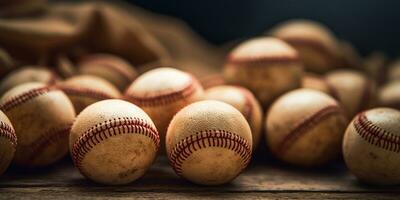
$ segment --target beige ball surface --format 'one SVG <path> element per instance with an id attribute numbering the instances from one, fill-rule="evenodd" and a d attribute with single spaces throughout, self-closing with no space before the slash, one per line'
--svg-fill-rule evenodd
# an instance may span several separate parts
<path id="1" fill-rule="evenodd" d="M 278 25 L 270 33 L 271 35 L 285 41 L 294 47 L 298 52 L 306 70 L 319 73 L 327 71 L 336 67 L 339 63 L 340 59 L 338 42 L 332 32 L 325 26 L 315 21 L 303 20 L 291 20 Z"/>
<path id="2" fill-rule="evenodd" d="M 393 108 L 400 110 L 400 80 L 395 81 L 391 82 L 390 82 L 380 88 L 378 95 L 378 103 L 381 107 L 382 106 Z"/>
<path id="3" fill-rule="evenodd" d="M 220 185 L 231 181 L 241 173 L 248 164 L 250 160 L 252 152 L 252 139 L 251 130 L 246 120 L 240 112 L 230 105 L 219 101 L 209 100 L 194 103 L 184 108 L 175 115 L 168 128 L 166 139 L 166 148 L 170 162 L 175 172 L 180 176 L 192 182 L 203 185 Z"/>
<path id="4" fill-rule="evenodd" d="M 130 183 L 141 177 L 148 169 L 155 159 L 159 145 L 159 136 L 156 127 L 148 115 L 140 108 L 128 102 L 121 100 L 103 100 L 89 106 L 78 115 L 71 129 L 70 140 L 70 148 L 73 161 L 75 165 L 84 176 L 93 181 L 104 184 L 115 185 Z"/>
<path id="5" fill-rule="evenodd" d="M 338 104 L 333 98 L 319 91 L 308 89 L 297 89 L 286 94 L 277 99 L 270 108 L 266 117 L 266 140 L 270 150 L 279 159 L 290 164 L 307 167 L 310 167 L 322 165 L 334 159 L 339 155 L 343 136 L 347 123 L 346 118 Z"/>
<path id="6" fill-rule="evenodd" d="M 161 144 L 161 151 L 165 150 L 164 146 L 165 136 L 168 126 L 174 115 L 181 109 L 186 106 L 203 98 L 203 90 L 197 79 L 190 74 L 177 69 L 164 67 L 151 70 L 138 77 L 129 87 L 125 92 L 125 96 L 129 101 L 142 108 L 150 117 L 154 122 L 160 134 Z"/>
<path id="7" fill-rule="evenodd" d="M 12 88 L 16 86 L 24 83 L 33 82 L 39 82 L 47 84 L 51 84 L 55 83 L 58 79 L 57 75 L 53 72 L 46 68 L 37 66 L 26 66 L 8 74 L 5 78 L 1 80 L 0 85 L 0 95 L 4 94 L 6 92 Z"/>
<path id="8" fill-rule="evenodd" d="M 328 83 L 333 89 L 337 93 L 337 98 L 342 105 L 345 112 L 348 118 L 350 119 L 356 115 L 360 111 L 370 108 L 376 104 L 376 90 L 374 82 L 368 79 L 366 75 L 365 75 L 360 72 L 352 70 L 337 70 L 329 73 L 324 77 Z"/>
<path id="9" fill-rule="evenodd" d="M 75 76 L 68 79 L 64 81 L 56 86 L 65 92 L 71 101 L 74 106 L 76 113 L 80 113 L 83 109 L 92 104 L 99 101 L 107 99 L 115 99 L 120 97 L 121 95 L 118 89 L 113 85 L 107 81 L 101 78 L 95 76 L 89 75 L 78 75 L 80 76 Z"/>
<path id="10" fill-rule="evenodd" d="M 15 131 L 11 123 L 6 115 L 1 111 L 0 112 L 0 175 L 1 175 L 6 171 L 12 160 L 13 159 L 17 144 L 17 137 L 15 133 Z"/>
<path id="11" fill-rule="evenodd" d="M 400 172 L 399 168 L 400 164 L 400 158 L 399 154 L 400 150 L 400 111 L 388 108 L 376 108 L 358 114 L 348 126 L 343 141 L 343 154 L 345 162 L 350 171 L 363 182 L 380 185 L 391 185 L 400 184 Z"/>
<path id="12" fill-rule="evenodd" d="M 276 98 L 286 92 L 300 87 L 301 76 L 303 71 L 301 62 L 300 62 L 297 51 L 286 43 L 278 39 L 267 37 L 261 37 L 246 41 L 230 52 L 224 67 L 224 78 L 228 84 L 240 85 L 251 90 L 263 106 L 266 107 Z"/>
<path id="13" fill-rule="evenodd" d="M 124 91 L 129 84 L 131 84 L 134 79 L 138 76 L 136 69 L 127 61 L 119 57 L 109 54 L 93 54 L 82 58 L 78 64 L 78 72 L 81 74 L 92 75 L 100 77 L 108 81 L 116 86 L 120 91 Z"/>
<path id="14" fill-rule="evenodd" d="M 327 94 L 335 98 L 336 99 L 337 98 L 337 94 L 334 88 L 326 81 L 324 77 L 317 74 L 311 73 L 304 73 L 302 77 L 301 83 L 301 87 L 304 88 L 313 89 Z"/>
<path id="15" fill-rule="evenodd" d="M 205 91 L 204 99 L 209 100 L 216 100 L 224 102 L 230 104 L 241 112 L 249 124 L 252 132 L 253 150 L 257 147 L 262 135 L 261 131 L 263 120 L 262 121 L 263 112 L 261 107 L 257 100 L 251 92 L 245 88 L 238 86 L 221 85 L 219 86 L 211 87 Z"/>
<path id="16" fill-rule="evenodd" d="M 54 87 L 39 83 L 26 83 L 15 87 L 4 94 L 0 100 L 0 109 L 7 115 L 14 127 L 18 140 L 18 144 L 13 162 L 17 165 L 23 167 L 39 167 L 46 166 L 55 162 L 62 158 L 68 151 L 68 138 L 71 125 L 75 118 L 75 112 L 72 103 L 62 91 Z"/>
<path id="17" fill-rule="evenodd" d="M 400 59 L 397 60 L 389 65 L 387 72 L 386 79 L 387 77 L 387 80 L 391 82 L 391 81 L 400 80 Z"/>

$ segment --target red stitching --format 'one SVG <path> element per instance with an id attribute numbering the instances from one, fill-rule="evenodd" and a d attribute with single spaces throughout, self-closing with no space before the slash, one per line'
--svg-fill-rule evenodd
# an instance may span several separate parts
<path id="1" fill-rule="evenodd" d="M 29 158 L 31 161 L 35 159 L 37 155 L 39 155 L 45 148 L 51 144 L 61 140 L 65 139 L 66 143 L 67 143 L 70 131 L 71 125 L 73 124 L 69 123 L 60 126 L 56 128 L 51 129 L 48 131 L 37 140 L 26 148 L 29 148 L 30 152 L 30 154 Z"/>
<path id="2" fill-rule="evenodd" d="M 258 65 L 268 63 L 272 63 L 270 64 L 277 63 L 299 63 L 300 65 L 300 60 L 298 56 L 297 55 L 293 56 L 282 56 L 268 57 L 262 56 L 256 57 L 236 58 L 232 54 L 228 56 L 225 62 L 227 64 L 233 64 L 227 66 L 238 65 Z M 263 65 L 262 65 L 263 67 L 265 66 Z"/>
<path id="3" fill-rule="evenodd" d="M 130 64 L 123 60 L 119 58 L 110 58 L 101 56 L 97 56 L 93 55 L 84 59 L 81 63 L 81 66 L 82 68 L 89 67 L 93 66 L 95 64 L 104 66 L 109 68 L 113 70 L 117 73 L 123 77 L 128 81 L 132 81 L 138 76 L 134 75 L 131 75 L 131 73 L 123 68 L 118 64 L 122 63 L 128 66 L 130 65 Z M 115 61 L 113 60 L 117 60 L 118 63 L 116 64 L 111 63 L 108 61 Z"/>
<path id="4" fill-rule="evenodd" d="M 254 109 L 251 101 L 252 95 L 248 90 L 240 86 L 234 86 L 237 87 L 244 96 L 245 97 L 244 108 L 244 116 L 250 124 L 252 118 L 253 110 Z"/>
<path id="5" fill-rule="evenodd" d="M 97 100 L 112 99 L 117 98 L 117 97 L 110 95 L 102 91 L 85 88 L 77 87 L 62 85 L 58 85 L 57 87 L 67 94 L 69 95 L 82 96 L 86 96 L 92 98 L 99 99 Z"/>
<path id="6" fill-rule="evenodd" d="M 294 46 L 298 45 L 302 45 L 312 46 L 312 47 L 317 49 L 317 51 L 322 52 L 323 52 L 323 55 L 329 60 L 333 60 L 338 57 L 333 53 L 330 50 L 326 45 L 312 39 L 301 38 L 289 37 L 285 38 L 281 38 L 285 41 L 290 44 Z"/>
<path id="7" fill-rule="evenodd" d="M 12 97 L 0 105 L 0 110 L 5 111 L 5 112 L 10 110 L 16 107 L 17 106 L 22 104 L 34 98 L 47 93 L 55 89 L 54 87 L 44 86 L 45 87 L 36 88 L 25 92 L 19 95 Z"/>
<path id="8" fill-rule="evenodd" d="M 358 115 L 354 121 L 353 124 L 356 131 L 361 137 L 369 143 L 383 149 L 397 153 L 399 153 L 400 151 L 400 136 L 395 135 L 374 124 L 369 120 L 368 119 L 364 112 Z"/>
<path id="9" fill-rule="evenodd" d="M 287 150 L 289 146 L 295 142 L 300 136 L 306 132 L 306 130 L 312 127 L 322 120 L 335 113 L 341 113 L 342 111 L 339 106 L 335 105 L 329 105 L 331 106 L 327 106 L 308 117 L 300 123 L 295 126 L 287 135 L 282 141 L 279 146 L 277 150 L 277 154 L 282 154 Z"/>
<path id="10" fill-rule="evenodd" d="M 197 81 L 192 78 L 191 77 L 191 81 L 182 89 L 167 93 L 151 96 L 143 97 L 138 95 L 126 93 L 125 98 L 129 101 L 140 107 L 149 107 L 168 104 L 179 100 L 184 99 L 190 96 L 196 91 L 199 84 Z"/>
<path id="11" fill-rule="evenodd" d="M 121 118 L 116 118 L 108 120 L 98 124 L 89 129 L 82 135 L 75 142 L 71 151 L 72 158 L 74 162 L 76 167 L 83 173 L 81 174 L 86 174 L 82 167 L 82 162 L 86 154 L 96 145 L 110 137 L 119 135 L 124 134 L 141 134 L 146 136 L 152 139 L 156 146 L 156 151 L 158 151 L 160 140 L 159 135 L 155 127 L 151 125 L 144 120 L 136 117 L 123 117 Z"/>
<path id="12" fill-rule="evenodd" d="M 247 140 L 236 134 L 223 130 L 204 130 L 206 131 L 201 131 L 189 136 L 177 143 L 169 155 L 171 165 L 176 173 L 181 176 L 182 174 L 182 165 L 189 156 L 194 152 L 203 148 L 212 147 L 220 147 L 229 149 L 235 152 L 241 156 L 242 160 L 242 169 L 244 169 L 248 164 L 250 160 L 252 149 L 251 151 L 250 145 Z"/>
<path id="13" fill-rule="evenodd" d="M 13 128 L 7 124 L 1 121 L 0 122 L 0 137 L 2 137 L 6 138 L 11 142 L 13 147 L 16 148 L 17 144 L 17 137 Z"/>

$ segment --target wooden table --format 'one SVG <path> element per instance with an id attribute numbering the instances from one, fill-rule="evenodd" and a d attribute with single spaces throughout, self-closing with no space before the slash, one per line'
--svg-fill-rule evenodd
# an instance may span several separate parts
<path id="1" fill-rule="evenodd" d="M 269 199 L 345 199 L 400 199 L 400 187 L 381 187 L 362 185 L 352 175 L 348 173 L 342 161 L 338 161 L 322 169 L 300 169 L 280 163 L 259 153 L 257 158 L 246 171 L 231 183 L 226 185 L 209 187 L 195 185 L 178 177 L 169 166 L 166 158 L 160 156 L 144 177 L 131 184 L 122 186 L 107 186 L 96 184 L 85 179 L 72 165 L 68 158 L 48 168 L 34 171 L 28 171 L 20 169 L 12 169 L 0 178 L 0 199 L 19 199 L 23 198 L 36 199 L 108 199 L 112 198 L 119 199 L 136 198 L 172 199 L 203 199 L 207 197 L 215 198 L 254 199 L 264 198 Z"/>

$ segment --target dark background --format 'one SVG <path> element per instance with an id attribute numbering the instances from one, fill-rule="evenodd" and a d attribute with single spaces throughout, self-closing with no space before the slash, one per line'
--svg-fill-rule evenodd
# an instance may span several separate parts
<path id="1" fill-rule="evenodd" d="M 299 18 L 316 20 L 330 27 L 339 38 L 350 41 L 365 55 L 375 50 L 382 50 L 392 57 L 398 56 L 400 47 L 400 0 L 338 0 L 334 1 L 320 0 L 283 0 L 279 1 L 263 0 L 246 0 L 205 1 L 163 0 L 127 0 L 130 2 L 147 9 L 163 14 L 174 16 L 182 19 L 188 23 L 192 28 L 211 42 L 216 44 L 220 44 L 234 39 L 251 37 L 262 33 L 278 23 L 288 19 Z"/>

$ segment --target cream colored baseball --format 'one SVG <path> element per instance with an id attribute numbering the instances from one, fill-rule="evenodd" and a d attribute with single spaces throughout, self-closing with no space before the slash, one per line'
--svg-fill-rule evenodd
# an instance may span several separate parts
<path id="1" fill-rule="evenodd" d="M 103 100 L 108 99 L 115 99 L 120 97 L 121 95 L 118 89 L 113 85 L 107 81 L 103 79 L 96 76 L 88 75 L 77 75 L 79 76 L 74 76 L 58 84 L 57 87 L 61 89 L 69 98 L 74 106 L 76 113 L 79 113 L 85 108 L 93 103 Z"/>
<path id="2" fill-rule="evenodd" d="M 22 167 L 37 167 L 46 166 L 55 162 L 64 156 L 68 151 L 68 138 L 71 125 L 75 117 L 75 112 L 72 103 L 62 91 L 54 87 L 39 83 L 26 83 L 15 87 L 4 94 L 0 100 L 0 109 L 7 115 L 14 127 L 18 140 L 18 144 L 13 162 Z"/>
<path id="3" fill-rule="evenodd" d="M 360 72 L 353 70 L 336 70 L 326 74 L 325 79 L 332 88 L 336 93 L 336 97 L 341 104 L 348 118 L 351 119 L 359 112 L 366 109 L 370 108 L 376 104 L 376 91 L 375 84 L 365 75 Z"/>
<path id="4" fill-rule="evenodd" d="M 301 84 L 302 88 L 314 89 L 315 90 L 320 91 L 329 95 L 335 98 L 336 99 L 338 98 L 336 90 L 326 81 L 324 77 L 317 74 L 311 73 L 304 73 L 302 77 L 302 79 Z"/>
<path id="5" fill-rule="evenodd" d="M 13 159 L 17 144 L 17 137 L 15 133 L 15 131 L 11 123 L 6 115 L 1 111 L 0 112 L 0 175 L 1 175 L 6 171 L 12 160 Z"/>
<path id="6" fill-rule="evenodd" d="M 303 71 L 302 66 L 297 51 L 286 43 L 281 40 L 269 37 L 260 37 L 242 43 L 229 54 L 224 67 L 224 78 L 228 84 L 240 85 L 251 90 L 263 106 L 266 107 L 276 98 L 286 92 L 300 87 L 301 76 Z"/>
<path id="7" fill-rule="evenodd" d="M 400 184 L 400 172 L 399 168 L 400 164 L 400 113 L 398 110 L 387 108 L 375 108 L 358 114 L 348 126 L 343 141 L 343 155 L 347 166 L 352 173 L 362 181 L 372 184 L 385 185 L 391 185 Z"/>
<path id="8" fill-rule="evenodd" d="M 43 67 L 35 66 L 26 66 L 12 72 L 3 79 L 0 83 L 0 95 L 3 94 L 12 88 L 16 86 L 24 83 L 33 82 L 39 82 L 47 84 L 51 84 L 55 83 L 58 79 L 58 76 L 53 72 Z"/>
<path id="9" fill-rule="evenodd" d="M 79 61 L 78 66 L 78 73 L 82 74 L 91 75 L 97 76 L 105 79 L 116 86 L 120 91 L 124 91 L 129 84 L 131 84 L 134 79 L 138 76 L 138 74 L 134 67 L 127 61 L 121 58 L 114 55 L 108 54 L 93 54 L 84 57 Z"/>
<path id="10" fill-rule="evenodd" d="M 166 140 L 166 148 L 170 162 L 175 172 L 180 176 L 195 183 L 205 185 L 219 185 L 229 182 L 239 175 L 248 164 L 250 160 L 252 152 L 252 137 L 250 128 L 246 120 L 240 112 L 230 105 L 219 101 L 209 100 L 194 103 L 184 108 L 176 114 L 169 125 Z"/>
<path id="11" fill-rule="evenodd" d="M 400 110 L 400 80 L 396 80 L 398 81 L 393 81 L 388 83 L 384 85 L 379 89 L 378 96 L 378 102 L 379 106 L 381 106 L 393 108 Z"/>
<path id="12" fill-rule="evenodd" d="M 279 159 L 288 163 L 301 166 L 310 167 L 322 165 L 334 159 L 339 155 L 344 131 L 347 125 L 347 121 L 345 116 L 336 100 L 324 93 L 310 89 L 298 89 L 285 94 L 275 101 L 269 110 L 266 119 L 266 141 L 272 153 Z"/>
<path id="13" fill-rule="evenodd" d="M 125 98 L 142 108 L 150 117 L 154 122 L 160 134 L 161 144 L 161 151 L 165 151 L 164 145 L 165 143 L 165 135 L 169 124 L 175 114 L 184 107 L 203 98 L 203 90 L 197 79 L 190 74 L 173 68 L 168 68 L 159 68 L 148 71 L 137 78 L 128 88 L 125 93 Z"/>
<path id="14" fill-rule="evenodd" d="M 322 73 L 320 72 L 325 72 L 334 68 L 340 63 L 340 58 L 338 42 L 332 32 L 328 28 L 321 24 L 314 21 L 306 20 L 292 20 L 283 23 L 274 28 L 270 33 L 273 36 L 285 41 L 294 47 L 298 52 L 306 70 L 308 71 Z"/>
<path id="15" fill-rule="evenodd" d="M 263 112 L 260 105 L 254 96 L 250 91 L 245 88 L 239 86 L 222 85 L 218 86 L 212 87 L 205 91 L 204 99 L 209 100 L 216 100 L 221 101 L 227 103 L 231 105 L 240 111 L 246 119 L 250 126 L 252 134 L 253 148 L 253 152 L 258 145 L 262 134 L 261 132 Z"/>
<path id="16" fill-rule="evenodd" d="M 121 100 L 104 100 L 93 104 L 84 109 L 77 117 L 71 129 L 70 140 L 70 150 L 74 164 L 85 177 L 96 182 L 104 184 L 116 185 L 129 183 L 141 177 L 148 169 L 156 157 L 159 146 L 159 136 L 156 128 L 149 116 L 143 110 L 131 103 Z"/>

